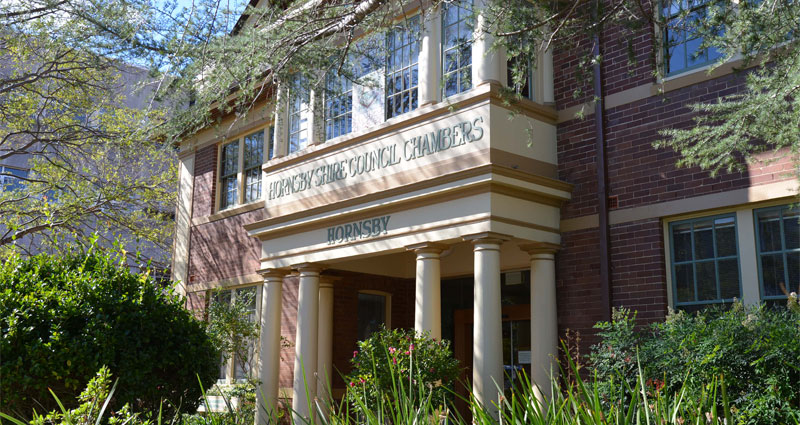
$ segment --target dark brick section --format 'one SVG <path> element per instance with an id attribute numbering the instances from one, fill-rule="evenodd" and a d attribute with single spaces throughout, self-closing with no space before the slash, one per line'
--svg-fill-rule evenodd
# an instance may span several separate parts
<path id="1" fill-rule="evenodd" d="M 604 79 L 603 84 L 603 89 L 606 96 L 645 84 L 655 82 L 654 72 L 655 66 L 655 44 L 653 27 L 644 22 L 644 28 L 634 31 L 617 25 L 607 29 L 603 35 L 602 45 L 603 51 L 602 71 Z"/>
<path id="2" fill-rule="evenodd" d="M 587 119 L 573 120 L 557 127 L 558 179 L 574 184 L 571 200 L 561 207 L 561 219 L 584 216 L 597 213 L 597 194 L 594 125 L 593 115 Z"/>
<path id="3" fill-rule="evenodd" d="M 261 244 L 259 240 L 248 235 L 243 226 L 264 218 L 264 209 L 260 209 L 220 220 L 191 227 L 190 240 L 191 247 L 189 265 L 189 276 L 196 279 L 189 285 L 202 282 L 215 281 L 254 273 L 260 268 Z"/>
<path id="4" fill-rule="evenodd" d="M 650 219 L 613 226 L 611 230 L 612 294 L 612 304 L 616 307 L 624 307 L 638 311 L 639 323 L 647 323 L 663 319 L 666 314 L 667 296 L 663 234 L 660 219 Z"/>
<path id="5" fill-rule="evenodd" d="M 195 175 L 193 192 L 193 206 L 192 217 L 204 217 L 213 213 L 216 184 L 217 145 L 211 145 L 197 151 L 195 159 Z"/>
<path id="6" fill-rule="evenodd" d="M 334 298 L 333 355 L 334 373 L 332 379 L 332 388 L 344 388 L 345 384 L 341 376 L 350 372 L 350 361 L 357 346 L 358 293 L 362 290 L 384 291 L 391 294 L 391 327 L 396 328 L 413 328 L 414 302 L 414 284 L 413 280 L 331 270 L 323 273 L 336 276 L 339 280 L 334 283 Z M 295 276 L 284 279 L 281 333 L 293 346 L 296 333 L 297 296 L 299 282 Z M 294 357 L 294 347 L 281 349 L 281 366 L 280 387 L 292 388 Z"/>
<path id="7" fill-rule="evenodd" d="M 559 336 L 563 338 L 568 330 L 580 334 L 582 344 L 581 352 L 586 353 L 589 346 L 595 342 L 593 326 L 596 322 L 603 319 L 603 311 L 599 302 L 601 295 L 599 272 L 598 232 L 596 228 L 562 233 L 562 250 L 556 255 L 557 295 L 557 303 L 559 327 Z"/>
<path id="8" fill-rule="evenodd" d="M 554 86 L 555 101 L 558 109 L 563 109 L 585 103 L 592 100 L 591 69 L 580 69 L 579 64 L 584 56 L 591 51 L 591 41 L 587 38 L 577 38 L 562 42 L 554 51 L 553 58 L 553 67 L 555 75 Z M 576 96 L 576 92 L 581 94 Z"/>

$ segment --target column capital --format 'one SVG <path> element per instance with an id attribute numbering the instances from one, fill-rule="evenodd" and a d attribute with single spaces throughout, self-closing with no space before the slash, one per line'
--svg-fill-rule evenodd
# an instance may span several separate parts
<path id="1" fill-rule="evenodd" d="M 440 243 L 434 242 L 425 242 L 406 246 L 406 250 L 413 251 L 418 254 L 427 253 L 439 254 L 448 249 L 448 245 Z"/>
<path id="2" fill-rule="evenodd" d="M 256 272 L 266 279 L 269 278 L 282 278 L 289 274 L 291 270 L 279 268 L 264 268 L 266 269 L 261 269 Z"/>
<path id="3" fill-rule="evenodd" d="M 319 282 L 320 288 L 330 288 L 334 287 L 334 284 L 339 281 L 343 278 L 339 276 L 324 275 L 320 275 L 319 278 Z"/>
<path id="4" fill-rule="evenodd" d="M 327 268 L 326 265 L 319 263 L 301 263 L 290 266 L 292 269 L 296 270 L 301 274 L 310 274 L 314 273 L 318 275 Z"/>
<path id="5" fill-rule="evenodd" d="M 462 240 L 471 242 L 474 244 L 491 243 L 497 244 L 499 245 L 506 241 L 511 240 L 514 236 L 493 232 L 484 232 L 475 234 L 462 236 Z"/>
<path id="6" fill-rule="evenodd" d="M 520 244 L 519 248 L 527 253 L 532 256 L 541 255 L 541 254 L 554 255 L 561 247 L 560 245 L 546 242 L 534 242 L 532 243 Z"/>

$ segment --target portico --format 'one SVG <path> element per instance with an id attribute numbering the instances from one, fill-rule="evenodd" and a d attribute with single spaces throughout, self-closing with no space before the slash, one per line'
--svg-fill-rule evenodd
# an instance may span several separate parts
<path id="1" fill-rule="evenodd" d="M 509 120 L 507 110 L 496 103 L 491 83 L 473 90 L 455 113 L 433 107 L 419 109 L 417 119 L 406 120 L 402 126 L 389 126 L 341 144 L 313 146 L 306 155 L 286 157 L 265 165 L 267 196 L 265 207 L 268 219 L 245 226 L 250 235 L 261 239 L 265 293 L 262 308 L 272 310 L 261 317 L 272 317 L 281 304 L 270 299 L 281 276 L 291 273 L 299 279 L 292 407 L 298 416 L 307 417 L 319 413 L 315 398 L 332 378 L 331 341 L 337 318 L 332 315 L 337 283 L 323 283 L 330 272 L 346 271 L 408 279 L 414 281 L 413 320 L 415 329 L 442 337 L 441 279 L 450 276 L 473 276 L 472 388 L 477 400 L 490 408 L 497 404 L 503 381 L 501 271 L 525 269 L 530 270 L 531 370 L 543 400 L 548 396 L 551 360 L 557 354 L 554 255 L 560 245 L 559 206 L 570 196 L 571 186 L 555 179 L 555 129 L 547 117 L 532 112 Z M 261 375 L 266 406 L 276 404 L 278 366 L 274 361 L 280 346 L 274 343 L 273 325 L 265 323 L 261 347 Z M 521 134 L 531 134 L 532 149 L 519 139 Z"/>

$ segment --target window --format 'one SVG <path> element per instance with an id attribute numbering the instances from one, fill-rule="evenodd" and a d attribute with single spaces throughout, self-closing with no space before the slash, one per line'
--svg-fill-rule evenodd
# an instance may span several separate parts
<path id="1" fill-rule="evenodd" d="M 793 292 L 800 293 L 800 210 L 793 209 L 788 206 L 769 208 L 755 210 L 756 234 L 761 300 L 783 299 Z"/>
<path id="2" fill-rule="evenodd" d="M 443 4 L 443 23 L 442 27 L 443 35 L 443 74 L 444 98 L 469 90 L 472 86 L 471 79 L 471 54 L 473 31 L 471 1 L 463 1 L 463 2 Z"/>
<path id="3" fill-rule="evenodd" d="M 521 81 L 515 81 L 514 68 L 519 61 L 526 61 L 522 56 L 518 56 L 509 60 L 507 68 L 507 86 L 515 91 L 514 92 L 524 98 L 535 101 L 534 84 L 534 73 L 529 59 L 527 65 L 518 71 L 525 73 L 522 77 Z"/>
<path id="4" fill-rule="evenodd" d="M 22 188 L 24 184 L 24 180 L 28 175 L 28 170 L 26 170 L 4 166 L 0 166 L 0 191 L 6 191 L 18 190 Z"/>
<path id="5" fill-rule="evenodd" d="M 220 209 L 225 209 L 234 206 L 238 204 L 238 162 L 239 156 L 238 151 L 239 145 L 239 141 L 235 141 L 222 146 L 220 165 L 221 163 L 220 177 Z"/>
<path id="6" fill-rule="evenodd" d="M 264 152 L 264 132 L 258 132 L 245 137 L 244 142 L 244 202 L 247 203 L 257 200 L 261 197 L 262 181 L 262 177 L 261 166 L 263 162 Z"/>
<path id="7" fill-rule="evenodd" d="M 308 145 L 310 138 L 310 131 L 309 124 L 311 116 L 310 99 L 310 94 L 305 79 L 298 77 L 292 80 L 289 96 L 289 121 L 288 148 L 289 154 L 303 149 Z"/>
<path id="8" fill-rule="evenodd" d="M 708 0 L 666 0 L 662 12 L 666 22 L 666 26 L 663 32 L 666 75 L 672 75 L 712 63 L 723 55 L 716 48 L 712 47 L 700 49 L 703 40 L 694 28 L 700 20 L 705 19 L 708 5 Z"/>
<path id="9" fill-rule="evenodd" d="M 386 117 L 391 118 L 416 109 L 418 105 L 418 92 L 419 20 L 416 16 L 408 20 L 404 24 L 393 29 L 387 34 L 386 42 L 387 46 L 386 71 Z"/>
<path id="10" fill-rule="evenodd" d="M 243 342 L 245 345 L 242 356 L 238 353 L 221 353 L 218 381 L 226 383 L 235 380 L 240 380 L 245 379 L 250 375 L 255 360 L 256 350 L 256 340 L 246 338 Z M 232 290 L 221 290 L 213 293 L 212 302 L 219 303 L 229 306 L 239 304 L 247 314 L 247 319 L 251 322 L 256 322 L 257 318 L 257 287 L 246 287 Z"/>
<path id="11" fill-rule="evenodd" d="M 357 312 L 358 316 L 357 334 L 359 342 L 368 338 L 383 326 L 390 327 L 389 319 L 390 317 L 390 295 L 385 293 L 366 291 L 358 293 L 358 308 Z"/>
<path id="12" fill-rule="evenodd" d="M 264 130 L 246 135 L 242 138 L 223 145 L 220 150 L 219 187 L 219 209 L 224 210 L 240 204 L 253 202 L 261 199 L 262 189 L 262 174 L 261 167 L 265 159 L 271 159 L 274 153 L 273 137 L 270 137 L 269 145 L 265 156 L 264 135 Z M 269 133 L 271 136 L 273 132 L 271 128 Z"/>
<path id="13" fill-rule="evenodd" d="M 333 71 L 326 76 L 325 126 L 325 141 L 352 132 L 352 119 L 353 93 L 352 82 L 346 76 L 338 75 Z"/>
<path id="14" fill-rule="evenodd" d="M 734 214 L 717 216 L 677 222 L 670 225 L 670 235 L 672 251 L 671 265 L 674 305 L 679 308 L 693 309 L 697 306 L 709 304 L 730 302 L 741 297 L 736 219 Z"/>

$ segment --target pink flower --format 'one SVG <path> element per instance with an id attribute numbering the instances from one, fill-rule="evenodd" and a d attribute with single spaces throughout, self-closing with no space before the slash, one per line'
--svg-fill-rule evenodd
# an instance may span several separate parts
<path id="1" fill-rule="evenodd" d="M 359 351 L 353 351 L 353 358 L 355 358 L 357 356 L 358 352 Z"/>
<path id="2" fill-rule="evenodd" d="M 394 354 L 396 351 L 397 350 L 393 347 L 389 347 L 388 351 L 389 351 L 390 354 Z"/>
<path id="3" fill-rule="evenodd" d="M 410 345 L 409 350 L 412 350 L 413 351 L 415 347 L 413 343 L 411 344 Z"/>
<path id="4" fill-rule="evenodd" d="M 362 384 L 364 384 L 366 381 L 362 378 L 360 378 L 359 382 Z"/>
<path id="5" fill-rule="evenodd" d="M 410 355 L 410 351 L 405 351 L 405 353 L 403 354 Z"/>
<path id="6" fill-rule="evenodd" d="M 354 387 L 355 386 L 355 382 L 350 382 L 350 387 Z"/>
<path id="7" fill-rule="evenodd" d="M 393 358 L 393 364 L 397 364 L 397 359 L 395 358 Z"/>

